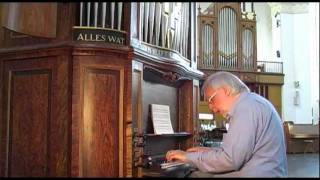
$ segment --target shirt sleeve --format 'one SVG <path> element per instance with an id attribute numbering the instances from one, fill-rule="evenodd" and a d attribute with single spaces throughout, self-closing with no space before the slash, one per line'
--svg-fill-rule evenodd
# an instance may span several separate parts
<path id="1" fill-rule="evenodd" d="M 214 149 L 209 151 L 203 152 L 197 152 L 187 153 L 186 157 L 188 161 L 197 166 L 200 171 L 217 173 L 235 171 L 240 170 L 244 163 L 248 161 L 253 153 L 254 146 L 255 142 L 257 128 L 256 124 L 254 120 L 256 117 L 257 112 L 254 108 L 246 107 L 248 108 L 242 107 L 238 108 L 234 115 L 230 120 L 230 125 L 228 131 L 224 136 L 220 149 Z"/>

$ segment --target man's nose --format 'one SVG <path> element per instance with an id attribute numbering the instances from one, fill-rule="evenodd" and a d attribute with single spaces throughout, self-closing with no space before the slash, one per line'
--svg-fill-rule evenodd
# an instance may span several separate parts
<path id="1" fill-rule="evenodd" d="M 217 113 L 218 110 L 216 108 L 212 107 L 213 112 L 216 113 Z"/>
<path id="2" fill-rule="evenodd" d="M 213 113 L 217 113 L 218 111 L 218 110 L 213 104 L 209 103 L 209 108 Z"/>

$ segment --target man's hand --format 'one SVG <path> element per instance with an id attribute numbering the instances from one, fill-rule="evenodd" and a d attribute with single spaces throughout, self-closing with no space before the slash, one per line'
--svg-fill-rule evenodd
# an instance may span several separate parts
<path id="1" fill-rule="evenodd" d="M 166 153 L 166 157 L 167 161 L 171 161 L 176 160 L 184 162 L 188 161 L 186 159 L 186 153 L 185 151 L 177 150 L 171 150 Z"/>
<path id="2" fill-rule="evenodd" d="M 188 152 L 203 152 L 208 151 L 212 148 L 208 147 L 193 147 L 186 150 Z"/>

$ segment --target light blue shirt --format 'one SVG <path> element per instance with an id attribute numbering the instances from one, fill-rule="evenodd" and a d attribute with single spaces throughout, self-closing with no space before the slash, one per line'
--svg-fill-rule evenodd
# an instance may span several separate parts
<path id="1" fill-rule="evenodd" d="M 229 126 L 228 132 L 223 137 L 222 143 L 220 148 L 212 148 L 212 150 L 204 152 L 197 152 L 187 153 L 187 160 L 196 166 L 201 172 L 209 172 L 215 174 L 214 176 L 221 177 L 288 177 L 285 139 L 281 120 L 273 105 L 263 97 L 253 93 L 243 92 L 239 97 L 234 104 L 228 114 Z"/>

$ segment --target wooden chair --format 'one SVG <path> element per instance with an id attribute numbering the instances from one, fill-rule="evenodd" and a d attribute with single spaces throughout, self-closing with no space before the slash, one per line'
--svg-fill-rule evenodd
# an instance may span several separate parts
<path id="1" fill-rule="evenodd" d="M 284 131 L 285 135 L 286 147 L 286 152 L 289 153 L 291 152 L 289 148 L 290 148 L 290 144 L 289 146 L 290 140 L 290 129 L 294 123 L 292 122 L 294 121 L 284 121 L 283 124 Z"/>

